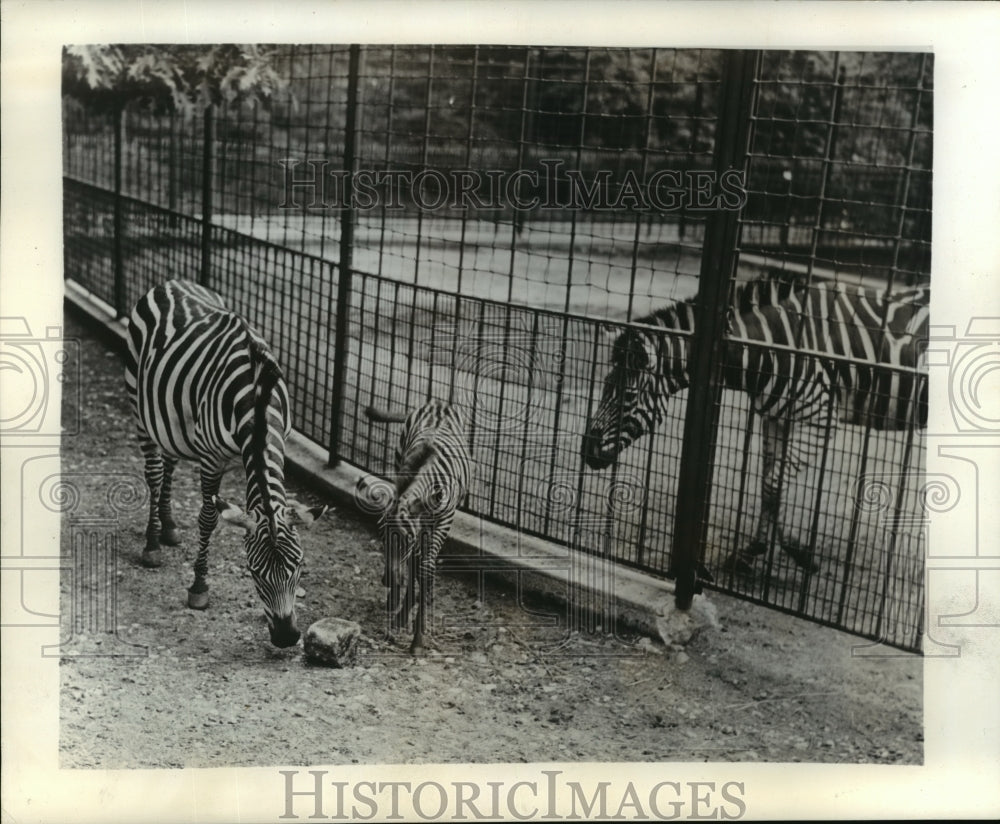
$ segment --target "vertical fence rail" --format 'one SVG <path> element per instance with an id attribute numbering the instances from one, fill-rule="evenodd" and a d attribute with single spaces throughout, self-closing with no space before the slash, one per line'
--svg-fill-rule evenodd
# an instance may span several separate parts
<path id="1" fill-rule="evenodd" d="M 841 115 L 846 72 L 840 64 L 840 55 L 836 54 L 834 58 L 832 91 L 828 127 L 826 136 L 818 194 L 819 202 L 815 222 L 812 228 L 809 257 L 806 266 L 805 278 L 807 287 L 813 286 L 815 261 L 821 235 L 824 231 L 828 191 L 836 160 L 837 133 Z M 808 550 L 811 556 L 815 551 L 817 537 L 819 506 L 829 450 L 824 448 L 821 463 L 820 479 L 817 485 L 816 500 L 817 504 L 809 539 Z M 780 460 L 781 467 L 778 477 L 777 498 L 780 502 L 786 494 L 785 481 L 789 459 L 790 439 L 785 437 L 781 445 Z M 794 347 L 800 349 L 807 319 L 798 313 L 793 334 Z M 767 539 L 769 565 L 773 564 L 776 546 L 778 542 L 777 530 L 772 523 Z M 831 398 L 827 413 L 827 441 L 828 445 L 833 411 Z M 792 409 L 789 405 L 785 417 L 786 430 L 790 432 L 793 425 Z M 765 586 L 765 599 L 770 585 L 770 577 Z M 803 581 L 802 593 L 806 591 L 807 581 Z M 782 231 L 787 231 L 789 225 L 787 220 Z"/>
<path id="2" fill-rule="evenodd" d="M 210 286 L 212 213 L 213 200 L 214 132 L 214 110 L 212 105 L 207 105 L 204 112 L 203 134 L 202 195 L 201 244 L 200 263 L 200 283 L 205 287 Z"/>
<path id="3" fill-rule="evenodd" d="M 127 314 L 125 281 L 123 263 L 123 202 L 122 198 L 123 176 L 123 153 L 124 133 L 126 118 L 124 104 L 115 108 L 113 119 L 114 138 L 113 151 L 113 180 L 114 190 L 113 211 L 112 266 L 114 286 L 114 304 L 117 317 L 122 318 Z"/>
<path id="4" fill-rule="evenodd" d="M 334 354 L 335 359 L 332 383 L 330 437 L 328 460 L 329 465 L 333 466 L 340 462 L 340 438 L 344 396 L 344 384 L 346 372 L 346 348 L 348 325 L 350 321 L 350 306 L 352 278 L 355 214 L 353 203 L 353 176 L 356 160 L 356 140 L 360 54 L 360 45 L 352 44 L 349 49 L 348 81 L 345 120 L 344 153 L 344 184 L 341 216 Z"/>
<path id="5" fill-rule="evenodd" d="M 739 229 L 739 211 L 719 208 L 707 220 L 699 282 L 696 329 L 689 353 L 690 384 L 683 437 L 670 573 L 676 580 L 675 598 L 678 609 L 689 609 L 697 588 L 697 577 L 707 530 L 718 415 L 719 379 L 723 349 L 728 286 L 735 271 Z M 760 53 L 756 51 L 726 52 L 723 68 L 719 115 L 714 156 L 714 168 L 717 176 L 733 168 L 745 175 L 749 146 L 755 82 Z"/>

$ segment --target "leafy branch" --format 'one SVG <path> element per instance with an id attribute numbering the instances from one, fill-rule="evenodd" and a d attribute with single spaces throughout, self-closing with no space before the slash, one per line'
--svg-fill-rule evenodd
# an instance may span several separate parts
<path id="1" fill-rule="evenodd" d="M 225 102 L 230 104 L 265 105 L 288 90 L 287 80 L 275 67 L 277 50 L 274 46 L 225 44 L 206 46 L 171 45 L 100 45 L 68 46 L 65 50 L 63 65 L 63 94 L 100 108 L 116 109 L 129 104 L 144 106 L 156 112 L 173 111 L 188 115 L 209 105 Z"/>

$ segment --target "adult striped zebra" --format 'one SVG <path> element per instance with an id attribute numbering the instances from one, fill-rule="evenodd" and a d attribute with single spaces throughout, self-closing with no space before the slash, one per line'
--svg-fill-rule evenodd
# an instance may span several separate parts
<path id="1" fill-rule="evenodd" d="M 401 629 L 408 624 L 410 612 L 416 599 L 415 586 L 419 582 L 419 604 L 410 651 L 414 654 L 423 648 L 425 635 L 429 635 L 427 618 L 433 606 L 437 558 L 450 530 L 457 507 L 465 500 L 472 477 L 465 418 L 459 407 L 437 400 L 431 400 L 408 414 L 383 411 L 370 407 L 365 411 L 369 419 L 385 422 L 404 422 L 395 454 L 394 489 L 382 512 L 380 527 L 385 560 L 382 582 L 387 588 L 387 611 L 392 629 Z"/>
<path id="2" fill-rule="evenodd" d="M 752 408 L 763 420 L 760 516 L 750 545 L 731 554 L 726 566 L 743 573 L 751 572 L 754 558 L 767 552 L 771 534 L 800 567 L 818 570 L 807 549 L 784 536 L 778 522 L 781 487 L 811 460 L 827 435 L 828 405 L 840 399 L 848 402 L 845 420 L 887 430 L 926 425 L 927 406 L 926 383 L 916 372 L 925 371 L 922 344 L 927 339 L 929 289 L 918 288 L 889 296 L 883 291 L 841 284 L 802 285 L 763 279 L 743 286 L 729 314 L 729 334 L 723 356 L 723 384 L 749 394 Z M 600 470 L 615 462 L 622 451 L 661 422 L 670 396 L 689 385 L 688 362 L 696 311 L 690 300 L 654 312 L 639 323 L 685 333 L 677 337 L 639 328 L 628 328 L 614 340 L 610 372 L 605 379 L 601 401 L 582 439 L 582 457 L 589 467 Z"/>
<path id="3" fill-rule="evenodd" d="M 295 596 L 303 559 L 295 522 L 309 526 L 326 511 L 326 506 L 310 509 L 286 498 L 284 482 L 284 442 L 290 431 L 289 398 L 281 370 L 264 340 L 238 315 L 228 310 L 219 295 L 197 284 L 177 279 L 153 288 L 139 300 L 129 316 L 125 380 L 132 402 L 149 490 L 149 517 L 142 563 L 150 568 L 162 565 L 161 545 L 177 545 L 179 540 L 171 505 L 172 478 L 177 461 L 185 458 L 199 463 L 202 503 L 198 519 L 199 549 L 194 566 L 194 581 L 188 591 L 188 605 L 196 610 L 208 607 L 207 581 L 209 541 L 220 517 L 243 530 L 247 562 L 268 623 L 272 643 L 280 648 L 296 644 L 300 636 L 296 623 Z M 218 497 L 222 474 L 239 460 L 246 474 L 246 513 Z"/>

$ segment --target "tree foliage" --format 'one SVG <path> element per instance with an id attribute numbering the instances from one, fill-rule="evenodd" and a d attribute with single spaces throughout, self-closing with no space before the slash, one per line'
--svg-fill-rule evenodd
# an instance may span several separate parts
<path id="1" fill-rule="evenodd" d="M 223 102 L 257 104 L 266 103 L 287 90 L 287 79 L 275 69 L 276 47 L 263 45 L 127 45 L 72 45 L 65 49 L 63 64 L 63 93 L 97 108 L 117 108 L 129 104 L 143 106 L 157 112 L 175 111 L 188 115 L 209 105 Z"/>

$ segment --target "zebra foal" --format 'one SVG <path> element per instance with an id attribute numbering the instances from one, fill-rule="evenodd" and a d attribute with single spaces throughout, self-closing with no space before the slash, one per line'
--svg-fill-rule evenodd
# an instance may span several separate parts
<path id="1" fill-rule="evenodd" d="M 751 544 L 731 554 L 726 566 L 740 573 L 751 572 L 754 558 L 767 552 L 772 538 L 799 566 L 814 571 L 819 569 L 806 548 L 784 536 L 779 521 L 780 492 L 785 482 L 810 463 L 835 422 L 831 418 L 831 403 L 846 400 L 846 421 L 886 430 L 926 426 L 927 410 L 926 382 L 917 376 L 927 371 L 921 348 L 928 337 L 929 289 L 915 289 L 890 296 L 875 289 L 826 283 L 808 286 L 761 278 L 742 287 L 729 314 L 729 335 L 724 348 L 722 374 L 725 386 L 748 394 L 753 411 L 763 420 L 760 514 Z M 583 436 L 580 453 L 587 467 L 599 470 L 615 462 L 623 450 L 661 423 L 670 397 L 689 385 L 688 364 L 696 314 L 691 301 L 682 301 L 638 321 L 643 324 L 687 333 L 678 338 L 649 329 L 628 328 L 612 344 L 611 369 L 604 382 L 600 403 Z"/>
<path id="2" fill-rule="evenodd" d="M 423 649 L 428 629 L 428 615 L 433 607 L 437 558 L 450 530 L 457 507 L 465 500 L 470 485 L 471 467 L 465 418 L 458 407 L 436 400 L 432 400 L 408 414 L 383 411 L 370 407 L 365 412 L 369 419 L 384 422 L 404 422 L 395 455 L 394 489 L 381 514 L 380 530 L 385 560 L 382 582 L 388 589 L 386 606 L 392 629 L 399 630 L 406 626 L 413 606 L 417 599 L 415 588 L 419 582 L 419 600 L 410 652 L 415 653 Z"/>
<path id="3" fill-rule="evenodd" d="M 238 315 L 228 310 L 219 295 L 191 281 L 173 280 L 153 288 L 138 301 L 129 317 L 125 382 L 132 404 L 149 493 L 149 517 L 142 563 L 150 568 L 162 565 L 161 544 L 171 546 L 180 543 L 171 504 L 172 476 L 179 459 L 193 460 L 199 464 L 202 505 L 198 516 L 199 549 L 194 566 L 194 580 L 188 591 L 188 607 L 205 610 L 209 600 L 207 583 L 209 540 L 220 518 L 243 531 L 247 565 L 263 605 L 272 643 L 280 648 L 294 645 L 301 637 L 296 622 L 295 593 L 304 559 L 295 523 L 310 526 L 327 511 L 325 506 L 309 509 L 286 498 L 284 479 L 284 443 L 291 429 L 288 392 L 280 369 L 265 341 Z M 242 463 L 246 479 L 246 512 L 218 497 L 222 475 L 236 462 Z"/>

